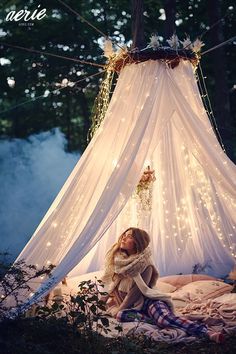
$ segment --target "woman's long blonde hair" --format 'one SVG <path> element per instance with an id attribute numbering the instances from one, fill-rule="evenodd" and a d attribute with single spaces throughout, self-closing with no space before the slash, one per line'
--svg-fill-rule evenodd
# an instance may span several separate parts
<path id="1" fill-rule="evenodd" d="M 108 268 L 114 268 L 114 259 L 115 255 L 120 249 L 122 238 L 125 234 L 126 232 L 131 230 L 132 231 L 132 235 L 134 239 L 136 249 L 136 253 L 140 253 L 146 248 L 150 241 L 150 237 L 147 232 L 141 229 L 134 227 L 130 227 L 124 231 L 119 237 L 117 241 L 106 254 L 106 260 L 105 267 Z"/>
<path id="2" fill-rule="evenodd" d="M 123 236 L 127 231 L 132 230 L 132 235 L 134 239 L 135 244 L 137 253 L 138 254 L 144 251 L 144 249 L 148 246 L 150 242 L 150 238 L 149 234 L 145 231 L 141 229 L 133 227 L 130 227 L 124 231 L 119 237 L 117 241 L 106 254 L 105 268 L 105 272 L 103 278 L 102 276 L 102 280 L 106 283 L 107 282 L 118 280 L 122 278 L 122 275 L 114 273 L 114 260 L 116 253 L 120 251 L 121 242 Z M 154 265 L 153 264 L 153 269 L 151 278 L 149 284 L 150 288 L 154 286 L 158 278 L 158 272 Z"/>

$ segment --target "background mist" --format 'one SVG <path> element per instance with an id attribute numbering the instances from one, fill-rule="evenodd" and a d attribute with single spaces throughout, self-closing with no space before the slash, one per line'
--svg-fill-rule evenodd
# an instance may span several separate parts
<path id="1" fill-rule="evenodd" d="M 6 251 L 11 254 L 10 259 L 14 260 L 30 238 L 64 183 L 70 173 L 80 157 L 78 153 L 69 153 L 65 151 L 66 141 L 65 137 L 57 127 L 51 131 L 46 132 L 35 135 L 31 135 L 27 140 L 23 139 L 0 140 L 0 246 L 0 252 Z"/>

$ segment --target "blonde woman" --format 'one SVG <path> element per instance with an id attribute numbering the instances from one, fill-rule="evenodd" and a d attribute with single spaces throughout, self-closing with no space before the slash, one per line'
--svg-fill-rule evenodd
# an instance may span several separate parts
<path id="1" fill-rule="evenodd" d="M 117 242 L 111 247 L 106 256 L 106 262 L 104 275 L 102 279 L 108 288 L 108 295 L 105 299 L 107 306 L 107 312 L 121 322 L 128 322 L 138 320 L 154 324 L 161 328 L 172 327 L 176 327 L 182 329 L 189 335 L 201 336 L 202 335 L 208 336 L 210 339 L 219 343 L 223 341 L 223 337 L 222 333 L 214 332 L 210 332 L 203 323 L 195 322 L 191 321 L 186 318 L 179 317 L 174 314 L 173 303 L 170 295 L 161 293 L 156 289 L 153 288 L 156 283 L 158 276 L 158 272 L 151 259 L 150 238 L 147 232 L 138 228 L 130 227 L 122 233 Z"/>

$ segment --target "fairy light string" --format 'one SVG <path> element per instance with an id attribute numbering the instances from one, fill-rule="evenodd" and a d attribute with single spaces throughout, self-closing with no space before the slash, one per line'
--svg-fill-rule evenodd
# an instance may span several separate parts
<path id="1" fill-rule="evenodd" d="M 224 152 L 226 152 L 221 136 L 218 129 L 215 117 L 213 111 L 209 96 L 205 81 L 202 69 L 200 62 L 199 63 L 198 67 L 200 72 L 204 90 L 203 93 L 203 99 L 207 98 L 207 102 L 206 107 L 209 106 L 210 112 L 209 112 L 207 108 L 206 113 L 207 113 L 213 129 L 220 144 Z"/>
<path id="2" fill-rule="evenodd" d="M 97 130 L 100 126 L 102 121 L 103 121 L 110 101 L 112 85 L 115 73 L 115 72 L 110 70 L 106 70 L 105 72 L 105 76 L 104 80 L 103 80 L 98 94 L 95 100 L 92 116 L 92 123 L 90 128 L 88 132 L 87 139 L 88 143 L 91 140 Z"/>
<path id="3" fill-rule="evenodd" d="M 207 114 L 210 121 L 212 127 L 219 142 L 220 144 L 220 139 L 218 138 L 217 133 L 216 127 L 213 122 L 212 119 L 212 114 L 210 114 L 210 108 L 208 107 L 208 103 L 206 99 L 207 95 L 206 91 L 205 93 L 201 82 L 202 79 L 203 82 L 204 78 L 203 74 L 201 74 L 201 78 L 200 77 L 197 70 L 195 71 L 195 75 L 197 82 L 198 86 L 202 100 L 202 102 L 204 106 L 205 111 Z"/>

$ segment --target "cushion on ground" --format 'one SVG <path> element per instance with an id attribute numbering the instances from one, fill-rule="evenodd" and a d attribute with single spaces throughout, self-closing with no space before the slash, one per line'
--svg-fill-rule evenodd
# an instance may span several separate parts
<path id="1" fill-rule="evenodd" d="M 218 303 L 230 305 L 232 308 L 236 308 L 236 293 L 226 293 L 228 294 L 224 294 L 214 299 L 214 302 L 218 302 Z"/>
<path id="2" fill-rule="evenodd" d="M 166 293 L 170 293 L 174 292 L 177 288 L 176 287 L 172 285 L 162 281 L 158 279 L 156 284 L 155 287 L 157 289 L 161 292 Z"/>
<path id="3" fill-rule="evenodd" d="M 208 280 L 215 280 L 220 281 L 220 279 L 210 276 L 203 274 L 187 274 L 185 275 L 173 275 L 162 277 L 159 278 L 160 281 L 165 282 L 174 286 L 178 289 L 179 288 L 185 285 L 195 281 Z"/>
<path id="4" fill-rule="evenodd" d="M 227 285 L 218 279 L 204 274 L 189 274 L 185 275 L 174 275 L 163 277 L 159 277 L 157 282 L 156 287 L 160 292 L 177 294 L 178 288 L 180 291 L 180 288 L 193 282 L 201 281 L 205 282 L 214 281 L 225 284 L 227 289 Z M 103 271 L 97 271 L 85 274 L 74 277 L 70 277 L 66 278 L 67 283 L 68 287 L 74 291 L 78 291 L 78 284 L 82 281 L 92 280 L 101 279 L 102 275 L 103 275 Z M 180 293 L 181 294 L 188 292 L 189 290 L 182 289 Z M 218 296 L 219 296 L 225 293 L 220 291 Z M 191 289 L 195 289 L 195 285 L 194 288 L 192 286 Z M 193 293 L 196 290 L 192 290 Z M 227 292 L 229 293 L 231 291 L 231 290 Z M 207 283 L 206 286 L 207 288 Z"/>
<path id="5" fill-rule="evenodd" d="M 201 281 L 195 281 L 186 285 L 183 286 L 174 292 L 173 295 L 183 299 L 186 301 L 192 301 L 198 299 L 205 301 L 203 300 L 213 299 L 220 296 L 224 294 L 230 293 L 233 287 L 232 286 L 221 281 L 211 281 L 203 280 Z"/>

